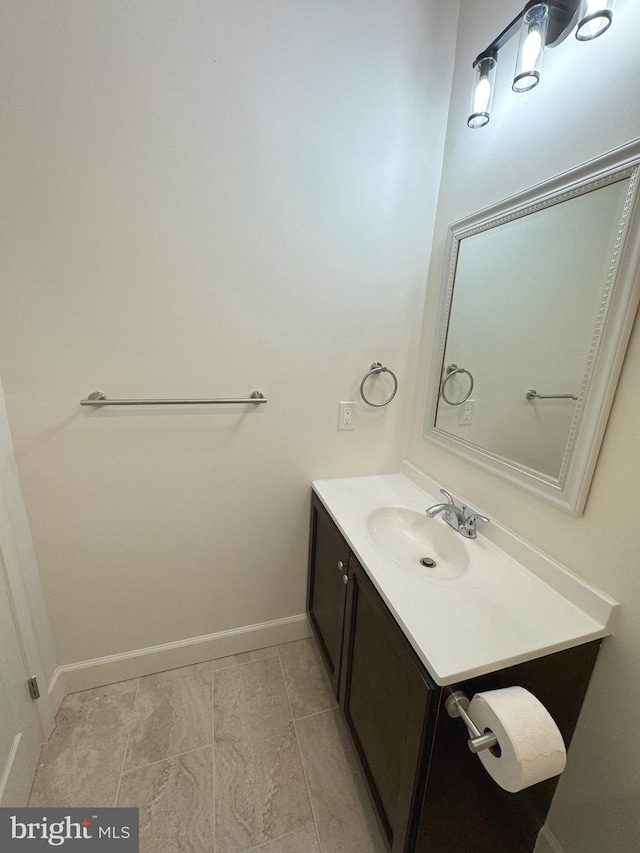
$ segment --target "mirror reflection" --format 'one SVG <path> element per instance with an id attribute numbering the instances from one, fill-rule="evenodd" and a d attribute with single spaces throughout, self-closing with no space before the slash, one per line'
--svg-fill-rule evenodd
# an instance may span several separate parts
<path id="1" fill-rule="evenodd" d="M 424 438 L 573 514 L 581 514 L 584 508 L 640 296 L 640 143 L 639 139 L 450 225 L 448 234 L 447 259 L 440 297 L 438 329 L 431 369 Z"/>
<path id="2" fill-rule="evenodd" d="M 458 242 L 454 282 L 435 424 L 437 428 L 464 441 L 553 479 L 560 478 L 580 412 L 590 366 L 590 354 L 599 328 L 629 184 L 629 177 L 547 206 L 534 205 L 521 211 L 515 219 L 493 223 L 476 233 L 462 234 Z"/>

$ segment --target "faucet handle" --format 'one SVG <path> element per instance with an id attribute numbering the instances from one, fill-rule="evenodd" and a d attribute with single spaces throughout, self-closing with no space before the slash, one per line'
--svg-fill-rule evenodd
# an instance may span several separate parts
<path id="1" fill-rule="evenodd" d="M 464 519 L 464 531 L 467 538 L 476 538 L 477 532 L 477 522 L 479 521 L 489 523 L 490 519 L 478 513 L 472 512 Z"/>
<path id="2" fill-rule="evenodd" d="M 447 492 L 444 488 L 440 488 L 440 493 L 446 498 L 449 503 L 453 506 L 455 505 L 454 499 L 452 497 L 449 492 Z"/>
<path id="3" fill-rule="evenodd" d="M 489 523 L 490 519 L 478 513 L 472 512 L 465 518 L 465 522 L 475 522 L 479 521 Z"/>

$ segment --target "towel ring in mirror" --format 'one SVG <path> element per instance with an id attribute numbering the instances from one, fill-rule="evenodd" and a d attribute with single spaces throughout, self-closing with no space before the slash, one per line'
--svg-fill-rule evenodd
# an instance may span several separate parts
<path id="1" fill-rule="evenodd" d="M 474 387 L 474 379 L 471 373 L 466 369 L 459 367 L 456 364 L 452 363 L 446 366 L 446 374 L 441 386 L 441 396 L 444 401 L 450 405 L 455 406 L 460 405 L 466 401 L 470 396 Z M 454 376 L 460 374 L 468 374 L 470 384 L 467 394 L 457 401 L 451 401 L 446 395 L 445 390 L 447 382 Z"/>

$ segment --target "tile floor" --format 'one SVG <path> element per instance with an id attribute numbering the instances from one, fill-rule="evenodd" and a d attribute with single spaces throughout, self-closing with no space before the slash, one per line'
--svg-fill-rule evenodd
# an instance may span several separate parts
<path id="1" fill-rule="evenodd" d="M 135 679 L 67 696 L 58 714 L 56 729 L 44 747 L 28 805 L 55 807 L 95 807 L 128 806 L 140 808 L 140 853 L 306 853 L 384 853 L 385 849 L 361 775 L 313 638 Z"/>

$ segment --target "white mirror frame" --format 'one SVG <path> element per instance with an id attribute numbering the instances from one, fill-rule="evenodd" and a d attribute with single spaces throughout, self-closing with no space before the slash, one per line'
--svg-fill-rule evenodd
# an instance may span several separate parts
<path id="1" fill-rule="evenodd" d="M 640 178 L 640 139 L 592 161 L 452 224 L 449 229 L 437 325 L 439 335 L 435 342 L 429 384 L 424 437 L 462 458 L 505 479 L 575 515 L 583 512 L 640 298 L 640 203 L 638 199 Z M 630 178 L 629 189 L 608 280 L 604 289 L 601 321 L 595 331 L 588 366 L 576 408 L 577 414 L 569 438 L 565 464 L 558 479 L 554 479 L 435 427 L 459 244 L 463 238 L 523 215 L 524 208 L 529 213 L 553 203 L 559 203 L 581 193 L 610 183 L 613 175 Z"/>

